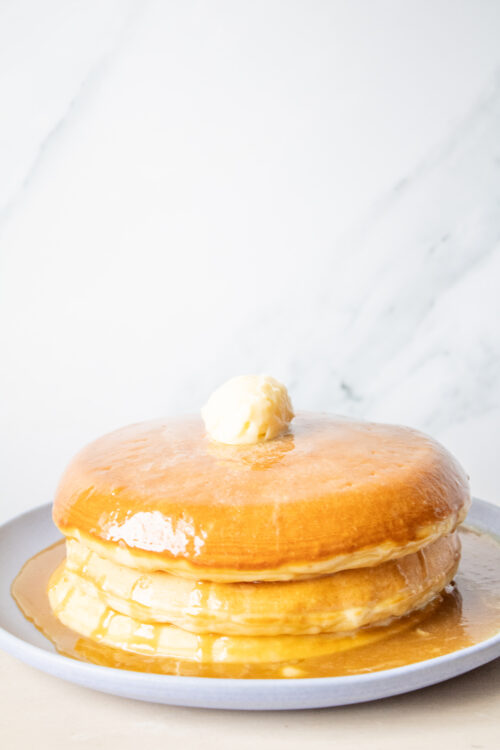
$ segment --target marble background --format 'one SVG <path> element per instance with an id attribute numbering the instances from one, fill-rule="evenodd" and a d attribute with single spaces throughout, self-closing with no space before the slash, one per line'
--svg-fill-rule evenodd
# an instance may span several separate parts
<path id="1" fill-rule="evenodd" d="M 470 472 L 474 493 L 500 503 L 497 473 L 500 418 L 500 6 L 496 0 L 253 1 L 4 0 L 0 4 L 0 268 L 1 434 L 0 519 L 50 499 L 67 460 L 88 440 L 125 423 L 162 414 L 197 411 L 215 385 L 234 374 L 266 371 L 287 382 L 297 408 L 321 409 L 410 424 L 432 433 L 456 453 Z"/>

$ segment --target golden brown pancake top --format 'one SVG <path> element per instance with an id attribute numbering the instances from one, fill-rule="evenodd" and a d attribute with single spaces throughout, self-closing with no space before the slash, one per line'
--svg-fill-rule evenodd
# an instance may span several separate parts
<path id="1" fill-rule="evenodd" d="M 276 571 L 340 558 L 342 567 L 353 567 L 382 545 L 391 558 L 406 554 L 412 545 L 421 546 L 434 537 L 452 530 L 464 517 L 470 500 L 467 478 L 459 464 L 438 442 L 410 428 L 358 421 L 319 413 L 299 413 L 288 434 L 257 445 L 233 446 L 213 442 L 206 436 L 202 421 L 197 417 L 156 420 L 127 426 L 90 443 L 73 460 L 63 477 L 54 503 L 53 520 L 64 534 L 94 540 L 101 548 L 129 550 L 148 561 L 148 568 L 176 571 L 176 564 L 187 566 L 202 578 L 211 571 L 230 571 L 226 579 L 238 580 L 238 573 L 262 571 L 269 580 Z"/>

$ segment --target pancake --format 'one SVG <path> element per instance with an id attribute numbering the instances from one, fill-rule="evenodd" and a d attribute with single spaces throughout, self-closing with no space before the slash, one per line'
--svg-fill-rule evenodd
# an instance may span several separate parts
<path id="1" fill-rule="evenodd" d="M 368 645 L 417 623 L 429 607 L 439 606 L 440 593 L 454 577 L 461 552 L 456 528 L 466 515 L 470 500 L 467 477 L 452 456 L 431 438 L 405 427 L 377 424 L 321 414 L 295 413 L 285 387 L 269 376 L 245 376 L 230 380 L 212 395 L 202 411 L 205 424 L 195 416 L 134 424 L 98 439 L 78 454 L 62 478 L 53 507 L 53 519 L 67 539 L 67 557 L 49 580 L 49 603 L 60 622 L 96 644 L 145 656 L 201 663 L 267 664 L 321 657 Z"/>
<path id="2" fill-rule="evenodd" d="M 117 612 L 106 605 L 95 588 L 83 585 L 83 580 L 71 575 L 63 564 L 53 573 L 48 590 L 50 603 L 55 614 L 64 625 L 100 644 L 124 651 L 160 658 L 169 658 L 206 664 L 229 663 L 249 664 L 287 662 L 330 655 L 350 649 L 369 645 L 413 626 L 427 614 L 427 610 L 419 610 L 407 618 L 400 618 L 385 626 L 346 635 L 328 634 L 311 635 L 245 636 L 196 634 L 169 624 L 147 623 Z"/>
<path id="3" fill-rule="evenodd" d="M 92 442 L 74 459 L 63 477 L 54 502 L 53 519 L 63 534 L 82 543 L 101 557 L 142 572 L 161 571 L 196 580 L 219 582 L 270 581 L 291 581 L 378 564 L 412 554 L 452 532 L 465 516 L 471 500 L 466 476 L 451 454 L 431 438 L 409 428 L 377 424 L 321 414 L 298 413 L 288 432 L 269 441 L 250 445 L 227 445 L 210 440 L 200 419 L 193 417 L 146 422 L 126 427 Z"/>
<path id="4" fill-rule="evenodd" d="M 370 625 L 379 624 L 424 606 L 438 594 L 454 576 L 460 556 L 458 533 L 436 541 L 417 552 L 372 568 L 353 569 L 310 580 L 256 583 L 223 583 L 195 581 L 161 572 L 146 573 L 122 566 L 103 558 L 74 540 L 68 540 L 65 580 L 82 594 L 100 600 L 108 609 L 143 623 L 153 624 L 168 623 L 194 633 L 217 633 L 227 635 L 269 636 L 290 634 L 345 633 Z M 73 615 L 78 633 L 89 630 Z"/>

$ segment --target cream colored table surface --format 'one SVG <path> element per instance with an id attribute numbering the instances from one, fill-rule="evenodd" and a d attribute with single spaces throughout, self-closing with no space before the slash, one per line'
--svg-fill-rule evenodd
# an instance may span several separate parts
<path id="1" fill-rule="evenodd" d="M 233 712 L 180 708 L 136 702 L 99 693 L 69 684 L 41 673 L 0 652 L 0 746 L 6 750 L 49 748 L 53 750 L 79 748 L 126 750 L 163 750 L 207 747 L 216 750 L 237 750 L 275 748 L 340 748 L 344 750 L 432 750 L 436 748 L 459 750 L 497 750 L 500 746 L 500 659 L 468 674 L 442 684 L 402 696 L 349 707 L 293 712 Z"/>

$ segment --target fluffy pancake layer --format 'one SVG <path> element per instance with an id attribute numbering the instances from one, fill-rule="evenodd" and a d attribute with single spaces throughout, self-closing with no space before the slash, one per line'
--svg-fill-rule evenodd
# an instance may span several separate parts
<path id="1" fill-rule="evenodd" d="M 109 561 L 77 542 L 69 539 L 64 577 L 66 586 L 94 600 L 98 599 L 109 609 L 143 623 L 154 624 L 168 623 L 193 633 L 217 633 L 225 635 L 269 636 L 290 634 L 345 633 L 401 616 L 428 603 L 453 577 L 459 561 L 460 545 L 457 533 L 440 539 L 416 553 L 370 568 L 346 570 L 335 574 L 309 580 L 288 582 L 232 583 L 197 582 L 162 572 L 144 573 Z"/>
<path id="2" fill-rule="evenodd" d="M 54 505 L 54 520 L 65 535 L 78 540 L 108 560 L 144 571 L 163 571 L 188 578 L 216 581 L 284 581 L 322 575 L 345 569 L 372 566 L 413 553 L 454 530 L 466 515 L 470 500 L 466 475 L 450 454 L 435 441 L 409 428 L 375 424 L 318 414 L 298 414 L 289 434 L 264 443 L 248 446 L 231 446 L 213 443 L 205 435 L 202 422 L 197 417 L 132 425 L 93 442 L 76 457 L 63 478 Z"/>
<path id="3" fill-rule="evenodd" d="M 428 590 L 420 596 L 420 607 L 413 611 L 411 617 L 400 617 L 385 623 L 383 627 L 363 628 L 347 633 L 260 635 L 228 635 L 204 633 L 195 633 L 175 625 L 161 622 L 149 622 L 124 614 L 109 606 L 107 597 L 101 588 L 80 574 L 72 572 L 64 562 L 51 577 L 48 590 L 49 601 L 55 614 L 62 623 L 78 633 L 104 645 L 143 655 L 206 663 L 240 663 L 245 664 L 286 662 L 329 655 L 349 649 L 368 645 L 414 625 L 423 614 L 425 604 L 431 606 L 437 592 L 451 579 L 456 563 L 436 582 L 437 590 Z M 301 583 L 270 584 L 258 583 L 253 586 L 297 586 Z M 232 584 L 219 584 L 223 587 Z"/>
<path id="4" fill-rule="evenodd" d="M 381 628 L 359 633 L 355 637 L 332 634 L 309 635 L 255 636 L 233 636 L 196 634 L 169 624 L 147 623 L 117 612 L 106 606 L 101 597 L 90 589 L 78 585 L 62 566 L 53 576 L 49 588 L 49 600 L 56 615 L 63 624 L 80 634 L 107 646 L 150 656 L 178 659 L 203 663 L 270 663 L 317 657 L 372 643 L 410 625 L 403 620 L 399 620 L 388 630 Z"/>

